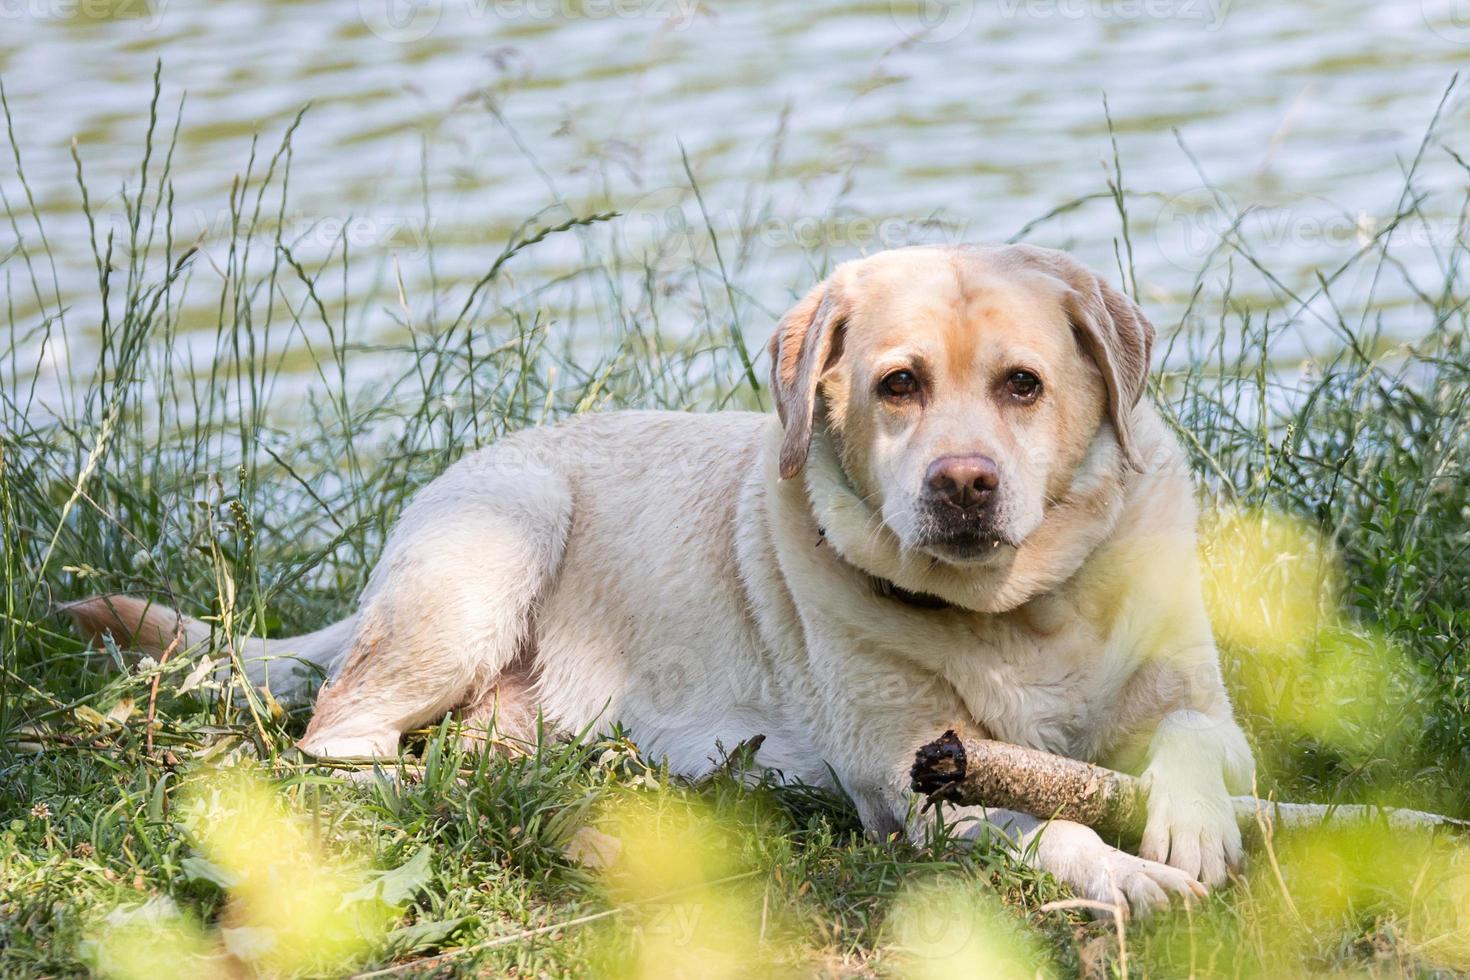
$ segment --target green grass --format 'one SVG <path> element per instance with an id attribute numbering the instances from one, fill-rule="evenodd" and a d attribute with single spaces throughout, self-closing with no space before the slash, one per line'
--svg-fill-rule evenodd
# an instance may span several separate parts
<path id="1" fill-rule="evenodd" d="M 801 974 L 956 972 L 930 955 L 966 923 L 962 895 L 985 899 L 976 912 L 1018 944 L 1028 968 L 1065 975 L 1287 975 L 1325 971 L 1418 975 L 1469 967 L 1470 861 L 1450 844 L 1367 835 L 1281 841 L 1255 854 L 1251 874 L 1204 905 L 1118 930 L 1051 903 L 1067 896 L 1000 850 L 869 842 L 841 797 L 746 775 L 737 746 L 721 773 L 690 787 L 638 755 L 635 731 L 585 745 L 550 740 L 522 759 L 463 754 L 448 723 L 407 745 L 397 781 L 306 764 L 289 749 L 305 718 L 258 695 L 230 700 L 184 680 L 211 648 L 141 665 L 121 650 L 88 651 L 55 614 L 58 602 L 110 590 L 149 595 L 218 625 L 218 635 L 286 635 L 340 618 L 360 589 L 392 521 L 415 491 L 460 455 L 511 431 L 578 412 L 637 406 L 699 411 L 763 405 L 756 351 L 774 316 L 745 290 L 761 245 L 701 229 L 635 248 L 623 235 L 615 196 L 534 215 L 508 242 L 487 245 L 484 278 L 401 301 L 392 276 L 362 294 L 348 290 L 346 242 L 321 257 L 272 234 L 286 213 L 290 139 L 252 153 L 228 205 L 235 236 L 210 259 L 173 237 L 172 148 L 180 123 L 155 111 L 122 228 L 98 224 L 80 158 L 74 221 L 92 225 L 98 277 L 93 296 L 62 295 L 13 125 L 4 211 L 13 242 L 0 250 L 11 338 L 0 359 L 0 822 L 0 971 L 15 976 L 80 974 L 97 965 L 122 913 L 163 895 L 199 930 L 233 927 L 237 898 L 211 868 L 189 804 L 218 765 L 253 760 L 328 853 L 351 850 L 379 869 L 407 867 L 427 847 L 428 870 L 411 874 L 387 924 L 352 958 L 314 971 L 421 967 L 423 975 L 629 973 L 668 930 L 679 896 L 627 892 L 627 882 L 567 856 L 582 827 L 605 824 L 628 797 L 697 811 L 714 836 L 703 901 L 760 919 L 743 965 Z M 1411 344 L 1382 335 L 1377 306 L 1338 302 L 1339 283 L 1363 272 L 1399 275 L 1386 228 L 1350 262 L 1302 290 L 1274 280 L 1246 241 L 1225 242 L 1203 265 L 1187 316 L 1159 325 L 1164 364 L 1153 393 L 1185 438 L 1206 500 L 1229 510 L 1289 515 L 1329 574 L 1307 576 L 1315 627 L 1282 643 L 1221 631 L 1227 676 L 1259 758 L 1261 791 L 1301 800 L 1400 802 L 1470 817 L 1470 476 L 1466 470 L 1470 370 L 1459 241 L 1443 243 L 1441 281 L 1416 291 Z M 1133 216 L 1151 196 L 1125 189 L 1119 166 L 1104 194 L 1056 208 L 1116 207 L 1121 281 L 1131 282 Z M 517 263 L 557 240 L 575 242 L 576 261 L 539 281 L 521 279 Z M 1303 330 L 1334 341 L 1302 371 L 1275 356 L 1281 338 Z M 1246 569 L 1268 612 L 1293 556 L 1288 535 L 1280 561 Z M 62 389 L 36 388 L 44 344 L 77 354 Z M 209 354 L 192 358 L 180 337 L 198 324 L 201 296 L 209 297 Z M 1427 222 L 1410 164 L 1396 226 Z M 1234 273 L 1270 284 L 1271 303 L 1252 309 L 1233 292 Z M 990 976 L 995 947 L 960 945 L 970 970 Z M 1222 536 L 1206 537 L 1212 568 L 1240 557 Z M 362 344 L 367 325 L 391 322 L 393 341 Z M 932 906 L 912 904 L 937 879 L 951 883 Z M 1026 226 L 1030 240 L 1048 242 L 1046 219 Z M 688 214 L 702 215 L 691 168 Z M 914 907 L 940 928 L 915 931 Z M 1445 153 L 1431 130 L 1423 152 Z"/>

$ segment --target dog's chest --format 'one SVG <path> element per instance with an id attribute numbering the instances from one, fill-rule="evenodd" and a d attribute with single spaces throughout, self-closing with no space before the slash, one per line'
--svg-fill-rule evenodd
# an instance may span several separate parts
<path id="1" fill-rule="evenodd" d="M 977 723 L 998 739 L 1081 758 L 1093 757 L 1109 727 L 1108 719 L 1128 672 L 1126 660 L 1118 655 L 1107 624 L 1089 622 L 1069 596 L 1038 599 L 1014 612 L 1002 615 L 959 615 L 953 629 L 953 648 L 939 668 Z"/>

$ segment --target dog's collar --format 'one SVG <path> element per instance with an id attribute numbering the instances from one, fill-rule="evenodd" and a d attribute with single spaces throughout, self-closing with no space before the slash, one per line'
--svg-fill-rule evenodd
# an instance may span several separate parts
<path id="1" fill-rule="evenodd" d="M 874 575 L 868 574 L 869 581 L 875 593 L 883 597 L 892 599 L 917 609 L 934 610 L 957 608 L 954 604 L 938 596 L 928 593 L 910 591 L 889 580 Z M 825 528 L 818 526 L 818 546 L 826 542 L 826 533 Z"/>
<path id="2" fill-rule="evenodd" d="M 890 598 L 917 609 L 936 610 L 957 608 L 951 602 L 933 594 L 906 590 L 891 581 L 875 576 L 869 576 L 875 592 L 882 597 Z"/>

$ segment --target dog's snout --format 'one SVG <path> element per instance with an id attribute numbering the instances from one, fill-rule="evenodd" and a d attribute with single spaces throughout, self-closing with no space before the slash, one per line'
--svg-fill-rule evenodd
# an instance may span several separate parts
<path id="1" fill-rule="evenodd" d="M 930 464 L 926 474 L 926 485 L 936 498 L 962 510 L 974 509 L 988 502 L 999 485 L 999 470 L 994 460 L 984 455 L 943 456 Z"/>

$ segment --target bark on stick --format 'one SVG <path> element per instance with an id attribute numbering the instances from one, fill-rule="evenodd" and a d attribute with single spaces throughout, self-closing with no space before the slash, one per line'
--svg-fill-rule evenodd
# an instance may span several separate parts
<path id="1" fill-rule="evenodd" d="M 1084 762 L 1007 743 L 982 739 L 962 739 L 951 730 L 918 750 L 911 772 L 913 790 L 934 800 L 1015 810 L 1041 817 L 1071 820 L 1094 828 L 1106 838 L 1139 838 L 1147 819 L 1147 795 L 1139 778 Z M 1462 832 L 1470 831 L 1470 822 L 1421 811 L 1371 806 L 1286 803 L 1241 796 L 1232 798 L 1237 821 L 1245 832 L 1276 827 L 1287 829 L 1370 820 L 1385 822 L 1392 829 L 1446 829 Z"/>

